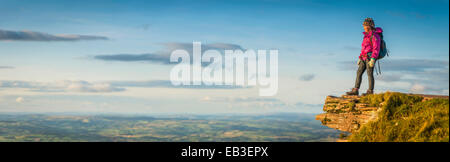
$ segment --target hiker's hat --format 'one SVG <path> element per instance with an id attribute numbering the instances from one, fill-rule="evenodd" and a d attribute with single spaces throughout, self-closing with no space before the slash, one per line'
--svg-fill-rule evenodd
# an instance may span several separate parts
<path id="1" fill-rule="evenodd" d="M 373 19 L 371 18 L 366 18 L 363 23 L 364 26 L 372 26 L 370 27 L 375 28 L 375 24 Z"/>

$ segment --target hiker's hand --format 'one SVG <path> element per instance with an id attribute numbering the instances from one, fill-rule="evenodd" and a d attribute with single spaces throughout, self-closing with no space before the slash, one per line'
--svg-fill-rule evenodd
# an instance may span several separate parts
<path id="1" fill-rule="evenodd" d="M 375 59 L 373 58 L 372 58 L 369 63 L 369 67 L 372 67 L 370 68 L 374 67 L 375 63 Z"/>
<path id="2" fill-rule="evenodd" d="M 358 65 L 360 65 L 361 61 L 361 59 L 358 59 L 357 64 Z"/>

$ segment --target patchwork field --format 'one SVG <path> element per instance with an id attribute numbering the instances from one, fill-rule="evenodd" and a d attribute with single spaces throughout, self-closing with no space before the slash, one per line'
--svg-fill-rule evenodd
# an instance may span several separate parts
<path id="1" fill-rule="evenodd" d="M 6 142 L 25 141 L 47 142 L 60 141 L 128 141 L 132 142 L 145 141 L 190 141 L 194 142 L 199 141 L 239 141 L 243 142 L 252 141 L 335 141 L 339 135 L 339 131 L 322 126 L 319 121 L 314 120 L 314 114 L 282 114 L 260 115 L 191 115 L 153 116 L 135 116 L 101 115 L 92 116 L 80 115 L 26 115 L 0 114 L 0 141 Z"/>

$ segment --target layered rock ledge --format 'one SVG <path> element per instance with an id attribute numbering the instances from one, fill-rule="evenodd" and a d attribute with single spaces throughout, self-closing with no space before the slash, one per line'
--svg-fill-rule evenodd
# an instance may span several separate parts
<path id="1" fill-rule="evenodd" d="M 379 107 L 372 107 L 365 103 L 360 103 L 361 96 L 342 95 L 341 97 L 331 96 L 327 96 L 323 109 L 324 113 L 316 116 L 316 120 L 321 120 L 322 124 L 328 127 L 336 129 L 342 131 L 351 133 L 357 131 L 363 125 L 373 120 L 376 120 L 383 104 L 382 102 Z M 431 95 L 413 94 L 407 94 L 410 95 L 415 95 L 422 96 L 424 102 L 433 98 L 444 98 L 448 99 L 448 96 Z"/>

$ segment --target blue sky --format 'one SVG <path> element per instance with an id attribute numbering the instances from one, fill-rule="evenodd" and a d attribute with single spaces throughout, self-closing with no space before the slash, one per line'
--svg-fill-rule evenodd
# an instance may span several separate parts
<path id="1" fill-rule="evenodd" d="M 267 112 L 319 112 L 326 95 L 339 95 L 353 87 L 356 70 L 356 64 L 362 38 L 362 21 L 367 17 L 374 18 L 376 25 L 382 27 L 391 55 L 381 61 L 382 75 L 376 76 L 375 92 L 394 91 L 448 95 L 449 59 L 449 1 L 443 0 L 421 1 L 417 0 L 401 1 L 352 1 L 304 0 L 300 1 L 266 0 L 210 0 L 120 1 L 0 0 L 0 33 L 8 33 L 0 36 L 0 112 L 101 112 L 136 113 L 258 113 Z M 279 90 L 277 95 L 272 97 L 259 97 L 256 88 L 183 88 L 167 86 L 171 66 L 154 60 L 125 61 L 121 60 L 102 60 L 95 56 L 112 56 L 120 54 L 131 57 L 163 54 L 172 48 L 199 40 L 205 45 L 225 45 L 247 49 L 279 49 Z M 362 90 L 367 89 L 367 79 L 364 75 Z M 20 33 L 21 37 L 10 33 Z"/>

